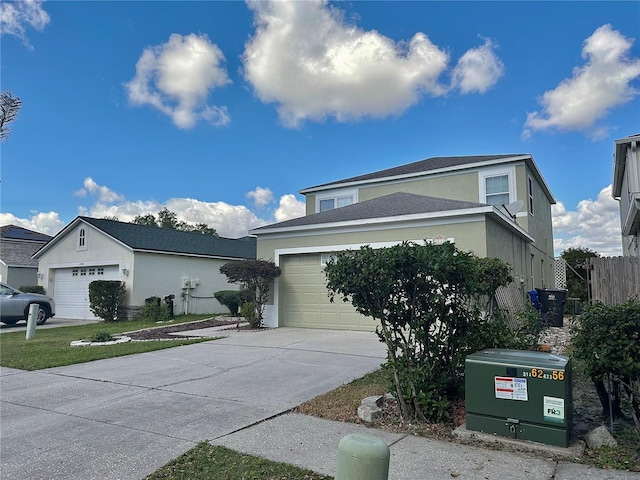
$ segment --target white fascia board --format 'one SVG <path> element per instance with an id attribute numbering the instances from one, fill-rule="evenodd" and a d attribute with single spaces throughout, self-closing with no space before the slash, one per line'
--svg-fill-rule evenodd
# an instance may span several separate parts
<path id="1" fill-rule="evenodd" d="M 399 223 L 407 223 L 420 221 L 423 226 L 424 221 L 458 217 L 466 217 L 473 215 L 490 213 L 494 210 L 492 206 L 483 206 L 474 208 L 427 213 L 386 217 L 348 221 L 316 224 L 287 227 L 264 228 L 259 231 L 255 230 L 251 230 L 249 234 L 258 236 L 266 234 L 315 232 L 325 230 L 329 230 L 348 229 L 350 232 L 360 226 L 363 231 L 370 230 L 377 230 L 382 225 L 389 224 L 396 228 Z M 462 220 L 466 222 L 471 220 Z"/>
<path id="2" fill-rule="evenodd" d="M 425 170 L 407 174 L 376 178 L 372 179 L 342 183 L 335 182 L 321 186 L 306 188 L 298 192 L 303 195 L 325 190 L 334 189 L 379 183 L 387 183 L 391 181 L 408 179 L 417 177 L 428 176 L 478 168 L 512 162 L 529 160 L 531 157 L 528 155 L 517 155 L 515 156 L 459 165 L 431 170 Z"/>
<path id="3" fill-rule="evenodd" d="M 637 152 L 637 144 L 640 140 L 640 135 L 635 135 L 615 140 L 614 145 L 614 161 L 612 185 L 612 197 L 618 200 L 622 193 L 622 186 L 625 170 L 627 158 L 627 150 L 632 147 L 632 151 Z M 635 151 L 633 148 L 635 142 Z"/>
<path id="4" fill-rule="evenodd" d="M 622 235 L 637 235 L 638 229 L 634 230 L 634 224 L 637 224 L 640 220 L 640 193 L 637 192 L 632 194 L 629 204 L 629 208 L 625 215 L 624 222 L 622 228 Z"/>
<path id="5" fill-rule="evenodd" d="M 80 222 L 87 224 L 77 216 L 75 219 L 54 236 L 54 238 L 48 242 L 42 247 L 32 255 L 32 258 L 37 259 L 44 253 L 52 248 L 55 244 L 59 243 L 60 239 L 66 236 L 67 232 Z"/>
<path id="6" fill-rule="evenodd" d="M 534 156 L 527 156 L 525 159 L 537 180 L 540 184 L 551 204 L 557 204 L 556 200 L 551 191 L 546 181 L 542 175 L 533 157 Z"/>
<path id="7" fill-rule="evenodd" d="M 351 250 L 357 250 L 364 246 L 368 246 L 374 249 L 389 248 L 406 242 L 420 244 L 424 244 L 425 239 L 416 239 L 414 240 L 407 240 L 383 242 L 356 243 L 352 244 L 342 244 L 318 245 L 303 247 L 291 247 L 276 249 L 274 252 L 274 263 L 279 266 L 281 257 L 287 255 L 291 255 L 315 253 L 328 253 L 341 252 Z"/>

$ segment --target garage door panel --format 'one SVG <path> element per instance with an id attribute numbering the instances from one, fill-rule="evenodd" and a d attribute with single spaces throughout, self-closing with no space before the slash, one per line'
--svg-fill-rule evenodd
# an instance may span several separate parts
<path id="1" fill-rule="evenodd" d="M 356 313 L 353 306 L 349 303 L 337 299 L 335 303 L 330 302 L 326 285 L 326 280 L 320 260 L 320 254 L 303 255 L 282 257 L 280 264 L 283 272 L 280 287 L 280 300 L 283 325 L 312 328 L 328 328 L 374 331 L 375 327 L 373 320 Z"/>
<path id="2" fill-rule="evenodd" d="M 89 294 L 89 285 L 92 281 L 99 280 L 120 280 L 118 265 L 104 265 L 88 267 L 83 266 L 68 268 L 56 269 L 54 275 L 54 300 L 56 304 L 56 316 L 60 318 L 81 319 L 97 319 L 90 309 Z"/>

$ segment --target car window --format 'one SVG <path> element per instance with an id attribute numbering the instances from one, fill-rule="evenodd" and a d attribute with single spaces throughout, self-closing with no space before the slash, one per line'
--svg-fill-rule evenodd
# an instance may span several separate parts
<path id="1" fill-rule="evenodd" d="M 14 293 L 12 289 L 6 286 L 2 285 L 1 287 L 0 285 L 0 295 L 11 295 Z"/>

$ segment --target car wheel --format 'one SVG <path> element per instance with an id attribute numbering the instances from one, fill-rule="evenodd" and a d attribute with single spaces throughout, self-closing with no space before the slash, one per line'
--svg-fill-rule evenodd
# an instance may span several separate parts
<path id="1" fill-rule="evenodd" d="M 37 314 L 37 325 L 44 325 L 48 318 L 48 312 L 46 308 L 40 305 Z"/>

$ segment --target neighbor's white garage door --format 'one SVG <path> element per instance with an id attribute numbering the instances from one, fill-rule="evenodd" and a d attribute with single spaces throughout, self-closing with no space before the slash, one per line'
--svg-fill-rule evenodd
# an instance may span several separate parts
<path id="1" fill-rule="evenodd" d="M 56 316 L 60 318 L 81 319 L 96 319 L 95 315 L 90 311 L 89 294 L 89 283 L 96 280 L 120 280 L 118 265 L 108 265 L 106 266 L 76 267 L 56 270 L 54 278 L 55 283 L 54 296 L 54 300 L 56 304 Z"/>
<path id="2" fill-rule="evenodd" d="M 285 326 L 296 327 L 339 329 L 374 331 L 376 323 L 370 318 L 357 314 L 353 306 L 337 298 L 335 303 L 331 303 L 327 294 L 326 283 L 320 253 L 281 257 L 280 266 L 283 271 L 279 281 L 280 289 L 280 307 L 283 318 L 281 324 Z"/>

